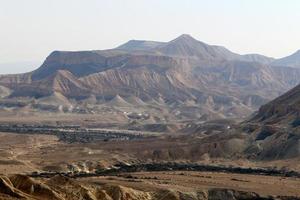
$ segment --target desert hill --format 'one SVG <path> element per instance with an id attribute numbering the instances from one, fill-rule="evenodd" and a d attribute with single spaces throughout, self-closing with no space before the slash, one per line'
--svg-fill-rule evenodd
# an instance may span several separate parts
<path id="1" fill-rule="evenodd" d="M 258 158 L 266 160 L 272 160 L 285 159 L 298 158 L 300 155 L 300 146 L 299 141 L 300 137 L 299 126 L 299 118 L 300 92 L 300 87 L 299 85 L 284 94 L 264 105 L 248 120 L 243 123 L 241 132 L 248 132 L 251 144 L 245 152 L 254 156 L 254 155 Z"/>
<path id="2" fill-rule="evenodd" d="M 273 100 L 267 104 L 262 106 L 259 110 L 257 114 L 254 118 L 255 120 L 271 123 L 277 123 L 281 121 L 293 120 L 297 120 L 297 119 L 299 115 L 300 95 L 300 87 L 299 85 L 284 94 Z M 297 126 L 297 124 L 294 125 Z"/>

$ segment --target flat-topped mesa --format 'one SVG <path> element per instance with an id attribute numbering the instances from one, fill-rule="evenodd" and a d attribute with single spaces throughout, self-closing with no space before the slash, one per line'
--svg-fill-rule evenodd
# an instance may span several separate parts
<path id="1" fill-rule="evenodd" d="M 119 46 L 115 49 L 130 51 L 141 51 L 152 50 L 157 47 L 166 43 L 162 42 L 150 41 L 142 40 L 131 40 L 127 42 L 126 43 Z"/>
<path id="2" fill-rule="evenodd" d="M 160 42 L 140 40 L 132 40 L 114 49 L 86 51 L 55 51 L 50 54 L 40 68 L 30 73 L 18 75 L 0 76 L 0 84 L 9 90 L 4 91 L 2 96 L 11 97 L 22 97 L 39 98 L 51 96 L 52 92 L 58 92 L 75 104 L 79 103 L 81 99 L 88 99 L 92 94 L 96 99 L 88 102 L 94 102 L 98 99 L 108 101 L 119 94 L 127 103 L 119 99 L 113 104 L 125 105 L 132 104 L 129 100 L 142 106 L 146 106 L 152 103 L 168 108 L 175 107 L 181 107 L 183 102 L 193 102 L 200 109 L 193 109 L 193 112 L 205 113 L 209 116 L 246 116 L 260 105 L 282 93 L 299 83 L 300 69 L 283 67 L 272 67 L 267 63 L 272 59 L 259 55 L 238 55 L 221 46 L 210 45 L 200 41 L 187 34 L 184 34 L 168 42 Z M 211 98 L 213 103 L 209 108 L 205 105 L 207 97 Z M 155 102 L 159 99 L 163 99 L 162 103 Z M 138 97 L 141 101 L 133 98 Z"/>
<path id="3" fill-rule="evenodd" d="M 106 58 L 99 54 L 92 51 L 80 51 L 76 52 L 66 51 L 54 51 L 48 56 L 42 66 L 33 72 L 32 78 L 35 80 L 39 80 L 44 78 L 54 73 L 58 70 L 68 70 L 73 74 L 78 77 L 98 72 L 102 70 L 106 65 Z"/>

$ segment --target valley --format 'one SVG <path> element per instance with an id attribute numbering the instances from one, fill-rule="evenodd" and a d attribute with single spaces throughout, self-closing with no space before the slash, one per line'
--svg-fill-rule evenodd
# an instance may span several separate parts
<path id="1" fill-rule="evenodd" d="M 197 158 L 188 155 L 180 156 L 185 145 L 184 138 L 159 138 L 144 139 L 121 141 L 96 141 L 88 143 L 77 142 L 73 143 L 66 143 L 54 135 L 41 134 L 0 133 L 1 149 L 0 171 L 5 174 L 0 176 L 1 181 L 0 194 L 0 199 L 17 199 L 21 197 L 27 199 L 78 199 L 82 198 L 101 199 L 168 199 L 206 199 L 226 197 L 230 198 L 263 199 L 296 199 L 300 198 L 297 188 L 299 183 L 300 166 L 298 160 L 264 161 L 258 161 L 239 158 L 209 157 L 208 155 Z M 159 152 L 162 147 L 169 149 L 167 155 L 163 155 Z"/>
<path id="2" fill-rule="evenodd" d="M 160 42 L 132 40 L 114 49 L 83 51 L 53 51 L 38 69 L 25 74 L 0 75 L 0 175 L 0 199 L 52 199 L 67 200 L 71 199 L 144 200 L 164 200 L 257 199 L 299 199 L 300 167 L 299 96 L 300 70 L 295 60 L 297 54 L 281 59 L 276 59 L 256 54 L 241 55 L 230 51 L 224 47 L 204 43 L 195 39 L 189 35 L 184 34 L 168 42 Z"/>

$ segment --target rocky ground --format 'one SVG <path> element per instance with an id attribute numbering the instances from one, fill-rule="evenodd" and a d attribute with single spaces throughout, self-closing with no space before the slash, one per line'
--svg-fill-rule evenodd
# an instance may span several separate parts
<path id="1" fill-rule="evenodd" d="M 274 177 L 254 176 L 242 176 L 235 174 L 213 173 L 166 172 L 150 172 L 152 173 L 121 174 L 117 177 L 106 177 L 83 179 L 76 179 L 76 180 L 61 176 L 56 176 L 49 179 L 35 179 L 22 175 L 0 176 L 0 199 L 6 200 L 11 199 L 25 199 L 32 200 L 36 199 L 67 200 L 80 200 L 78 199 L 101 200 L 152 200 L 206 200 L 210 199 L 223 200 L 229 200 L 242 199 L 246 200 L 263 199 L 275 200 L 284 199 L 300 199 L 298 190 L 299 186 L 299 181 L 295 179 Z"/>
<path id="2" fill-rule="evenodd" d="M 146 157 L 156 148 L 171 147 L 175 144 L 179 147 L 184 145 L 184 141 L 174 139 L 162 140 L 153 139 L 149 140 L 115 141 L 88 143 L 74 143 L 68 144 L 59 140 L 55 135 L 0 133 L 1 149 L 0 171 L 3 174 L 0 179 L 0 199 L 103 199 L 115 200 L 140 199 L 166 200 L 205 199 L 297 199 L 300 195 L 298 191 L 300 180 L 296 177 L 290 177 L 279 174 L 268 174 L 268 176 L 257 173 L 253 174 L 244 174 L 228 172 L 186 171 L 183 167 L 182 171 L 158 170 L 140 170 L 136 172 L 124 172 L 120 171 L 112 174 L 92 176 L 74 176 L 74 178 L 58 175 L 46 177 L 38 176 L 29 179 L 29 175 L 45 172 L 68 172 L 76 175 L 112 169 L 121 163 L 126 166 L 147 162 L 152 162 L 159 158 Z M 263 168 L 271 170 L 275 166 L 282 166 L 277 168 L 282 170 L 288 161 L 279 163 L 265 162 L 254 162 L 241 159 L 229 160 L 204 156 L 196 162 L 215 166 Z M 187 167 L 191 161 L 187 159 L 176 159 Z M 177 157 L 170 152 L 168 159 L 173 160 Z M 294 159 L 290 164 L 297 163 Z M 13 175 L 15 174 L 26 174 L 24 175 Z"/>

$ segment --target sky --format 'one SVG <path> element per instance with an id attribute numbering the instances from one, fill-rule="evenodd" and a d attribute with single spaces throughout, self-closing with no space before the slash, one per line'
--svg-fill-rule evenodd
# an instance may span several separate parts
<path id="1" fill-rule="evenodd" d="M 191 35 L 195 38 L 206 43 L 225 46 L 232 51 L 242 54 L 251 53 L 258 53 L 277 58 L 289 55 L 300 49 L 300 27 L 299 23 L 300 17 L 300 0 L 294 0 L 0 0 L 0 74 L 7 73 L 20 73 L 36 69 L 53 50 L 93 50 L 113 48 L 131 39 L 140 39 L 160 41 L 169 41 L 184 33 Z"/>

